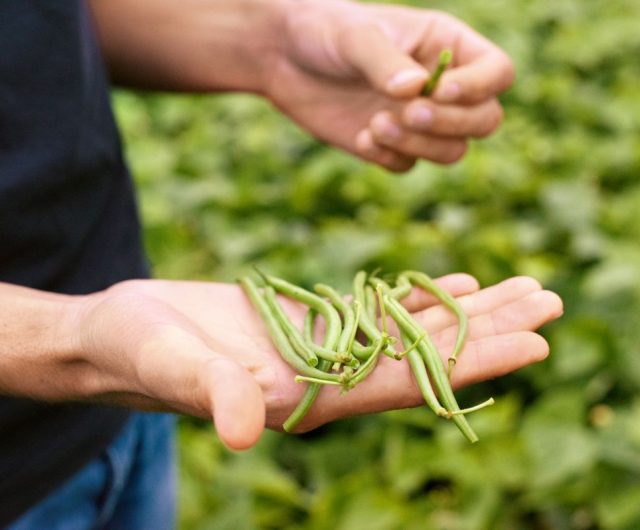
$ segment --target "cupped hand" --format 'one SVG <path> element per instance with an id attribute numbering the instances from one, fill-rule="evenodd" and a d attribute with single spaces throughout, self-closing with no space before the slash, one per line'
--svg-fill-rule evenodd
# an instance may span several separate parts
<path id="1" fill-rule="evenodd" d="M 274 348 L 263 324 L 241 289 L 237 285 L 181 281 L 137 280 L 125 282 L 85 298 L 75 310 L 79 345 L 88 368 L 82 383 L 84 394 L 94 399 L 151 410 L 171 410 L 206 418 L 213 418 L 218 434 L 229 447 L 239 449 L 250 447 L 258 440 L 264 427 L 278 429 L 294 408 L 304 391 L 304 385 L 294 382 L 294 372 Z M 505 374 L 545 358 L 549 348 L 544 339 L 532 331 L 562 313 L 562 303 L 555 293 L 543 290 L 536 281 L 526 277 L 513 278 L 480 291 L 475 279 L 462 273 L 439 278 L 439 284 L 458 298 L 469 318 L 469 339 L 453 372 L 452 385 L 458 387 Z M 298 430 L 308 430 L 332 420 L 358 414 L 419 405 L 423 402 L 406 362 L 383 357 L 369 378 L 343 396 L 335 387 L 325 388 Z M 431 296 L 415 289 L 403 303 L 432 336 L 445 358 L 455 339 L 456 319 Z M 287 313 L 300 324 L 306 309 L 294 302 L 283 300 Z"/>
<path id="2" fill-rule="evenodd" d="M 278 38 L 281 43 L 268 68 L 266 93 L 276 106 L 320 139 L 395 171 L 406 171 L 420 158 L 442 163 L 451 163 L 463 157 L 469 138 L 484 137 L 496 129 L 502 118 L 502 108 L 495 97 L 512 84 L 513 70 L 511 61 L 503 51 L 456 18 L 438 11 L 374 4 L 368 5 L 340 0 L 302 0 L 284 3 L 284 30 Z M 453 61 L 430 98 L 419 96 L 444 47 L 453 50 Z"/>

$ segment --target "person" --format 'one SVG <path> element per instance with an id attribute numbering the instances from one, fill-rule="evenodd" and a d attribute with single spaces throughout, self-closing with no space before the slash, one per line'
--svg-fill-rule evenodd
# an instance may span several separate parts
<path id="1" fill-rule="evenodd" d="M 238 450 L 254 446 L 264 428 L 278 429 L 304 391 L 271 344 L 263 326 L 238 286 L 228 284 L 151 280 L 142 248 L 132 187 L 109 106 L 107 72 L 115 83 L 144 89 L 199 92 L 244 91 L 261 95 L 317 138 L 393 171 L 406 171 L 419 159 L 449 164 L 463 157 L 469 139 L 491 134 L 503 118 L 497 96 L 512 83 L 513 66 L 504 52 L 460 21 L 439 11 L 331 0 L 97 0 L 11 2 L 0 1 L 0 263 L 0 487 L 0 526 L 15 530 L 30 528 L 172 528 L 174 516 L 171 417 L 137 411 L 171 411 L 212 419 L 219 437 L 230 448 Z M 452 378 L 455 388 L 501 375 L 546 357 L 549 345 L 533 330 L 562 313 L 561 300 L 530 278 L 514 278 L 481 290 L 474 278 L 455 273 L 437 281 L 460 300 L 470 317 L 470 338 Z M 334 389 L 326 388 L 298 430 L 305 431 L 338 418 L 419 404 L 422 400 L 406 365 L 384 358 L 369 379 L 338 400 Z M 414 291 L 404 304 L 443 347 L 451 343 L 455 327 L 450 315 L 428 295 Z M 442 48 L 451 47 L 455 59 L 430 99 L 419 95 Z M 292 303 L 286 306 L 292 318 L 301 320 L 301 308 Z"/>

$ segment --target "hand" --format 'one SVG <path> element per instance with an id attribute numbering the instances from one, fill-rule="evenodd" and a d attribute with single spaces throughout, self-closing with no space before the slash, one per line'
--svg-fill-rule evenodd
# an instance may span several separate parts
<path id="1" fill-rule="evenodd" d="M 61 387 L 79 386 L 86 397 L 153 410 L 171 410 L 213 419 L 220 437 L 230 448 L 241 449 L 255 444 L 265 426 L 278 429 L 296 405 L 305 386 L 294 382 L 295 374 L 274 348 L 261 321 L 240 288 L 234 285 L 192 282 L 140 280 L 126 282 L 85 298 L 75 307 L 73 320 L 78 331 L 76 351 L 82 352 L 83 362 L 52 375 Z M 514 278 L 480 291 L 473 277 L 457 274 L 440 278 L 437 283 L 459 298 L 469 317 L 469 339 L 453 374 L 452 385 L 458 387 L 504 374 L 545 358 L 549 349 L 543 338 L 531 331 L 561 314 L 562 304 L 555 294 L 542 290 L 537 282 L 527 277 Z M 422 404 L 422 399 L 413 381 L 407 363 L 383 357 L 370 377 L 345 395 L 339 395 L 339 388 L 324 388 L 299 430 L 307 430 L 341 417 Z M 445 356 L 455 339 L 456 320 L 433 297 L 417 289 L 403 303 L 429 332 Z M 306 310 L 295 302 L 285 301 L 285 308 L 294 321 L 301 322 Z"/>
<path id="2" fill-rule="evenodd" d="M 269 72 L 266 93 L 277 107 L 319 138 L 394 171 L 406 171 L 420 158 L 442 163 L 453 163 L 465 154 L 468 138 L 486 136 L 496 129 L 502 118 L 502 109 L 495 97 L 511 85 L 513 77 L 512 63 L 504 52 L 460 21 L 442 12 L 381 5 L 366 5 L 339 0 L 303 0 L 285 3 L 285 20 L 280 49 L 268 66 Z M 452 68 L 445 73 L 431 98 L 418 97 L 443 48 L 450 48 L 453 52 Z"/>

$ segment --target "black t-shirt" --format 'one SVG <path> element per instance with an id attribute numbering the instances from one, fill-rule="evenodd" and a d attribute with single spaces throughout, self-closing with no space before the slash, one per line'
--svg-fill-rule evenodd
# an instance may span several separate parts
<path id="1" fill-rule="evenodd" d="M 105 71 L 86 6 L 82 0 L 0 0 L 0 280 L 45 290 L 75 294 L 98 291 L 118 281 L 147 275 L 147 267 L 140 242 L 139 226 L 131 182 L 121 154 L 118 134 L 111 114 Z M 0 528 L 19 515 L 99 453 L 120 430 L 129 415 L 122 409 L 73 404 L 49 405 L 0 396 Z"/>

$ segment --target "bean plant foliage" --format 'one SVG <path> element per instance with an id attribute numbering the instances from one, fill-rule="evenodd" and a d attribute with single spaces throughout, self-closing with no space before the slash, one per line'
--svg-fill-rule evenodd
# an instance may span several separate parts
<path id="1" fill-rule="evenodd" d="M 157 277 L 232 281 L 254 265 L 307 287 L 320 280 L 346 289 L 356 269 L 423 270 L 433 275 L 466 270 L 486 285 L 520 274 L 532 275 L 564 297 L 565 317 L 542 330 L 553 348 L 549 360 L 519 372 L 458 393 L 465 404 L 493 394 L 498 403 L 470 418 L 482 441 L 471 446 L 449 425 L 420 408 L 340 421 L 303 436 L 267 432 L 255 449 L 234 455 L 223 448 L 208 424 L 184 419 L 180 427 L 181 529 L 490 530 L 631 530 L 640 528 L 640 205 L 640 61 L 640 5 L 637 1 L 559 0 L 548 2 L 463 0 L 430 3 L 461 17 L 507 50 L 518 68 L 516 85 L 503 98 L 507 116 L 499 134 L 474 144 L 464 162 L 446 168 L 423 162 L 405 176 L 395 176 L 314 141 L 258 98 L 247 96 L 181 96 L 116 92 L 114 98 L 129 158 L 138 186 L 147 249 Z"/>

